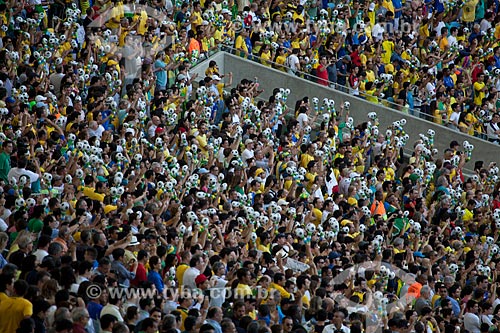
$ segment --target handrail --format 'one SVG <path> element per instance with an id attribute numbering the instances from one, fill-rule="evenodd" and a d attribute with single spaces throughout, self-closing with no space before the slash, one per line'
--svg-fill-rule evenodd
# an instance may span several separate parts
<path id="1" fill-rule="evenodd" d="M 424 121 L 430 122 L 436 125 L 438 125 L 449 128 L 445 125 L 436 123 L 436 122 L 420 117 L 421 112 L 420 110 L 407 108 L 399 104 L 389 101 L 385 99 L 382 99 L 383 103 L 374 103 L 370 101 L 366 100 L 366 97 L 375 97 L 360 91 L 358 96 L 354 95 L 350 95 L 353 97 L 362 98 L 365 102 L 376 105 L 383 105 L 395 110 L 404 113 L 400 110 L 397 109 L 401 107 L 408 109 L 408 113 L 415 116 Z M 267 64 L 275 65 L 274 69 L 278 69 L 281 67 L 291 69 L 285 64 L 281 65 L 274 62 L 270 60 L 265 60 L 258 56 L 253 54 L 245 59 L 254 61 L 259 63 L 265 66 Z M 350 90 L 350 88 L 331 81 L 322 79 L 323 81 L 327 81 L 329 85 L 327 86 L 321 85 L 323 87 L 334 89 L 340 91 Z M 320 85 L 319 83 L 312 81 L 308 77 L 314 78 L 318 78 L 318 77 L 306 72 L 295 70 L 296 74 L 297 73 L 301 75 L 296 75 L 313 83 Z M 226 49 L 231 50 L 230 54 L 231 53 L 236 55 L 236 52 L 242 52 L 231 46 L 225 46 L 221 46 L 222 50 Z M 434 115 L 430 114 L 425 114 L 426 118 L 435 119 Z M 460 131 L 457 131 L 462 134 L 467 134 Z M 482 139 L 477 137 L 475 138 Z M 488 141 L 483 139 L 481 140 Z"/>

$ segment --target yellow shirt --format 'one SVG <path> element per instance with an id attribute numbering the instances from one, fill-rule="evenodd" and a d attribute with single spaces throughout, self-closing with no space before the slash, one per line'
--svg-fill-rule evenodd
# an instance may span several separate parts
<path id="1" fill-rule="evenodd" d="M 462 9 L 462 21 L 467 22 L 473 22 L 475 19 L 475 15 L 476 5 L 478 4 L 479 0 L 469 0 L 471 1 L 466 1 Z"/>
<path id="2" fill-rule="evenodd" d="M 279 55 L 281 56 L 276 57 L 276 64 L 282 66 L 277 66 L 277 69 L 284 71 L 285 71 L 285 69 L 284 65 L 287 57 L 285 53 L 284 55 Z"/>
<path id="3" fill-rule="evenodd" d="M 448 40 L 446 36 L 442 36 L 442 37 L 439 43 L 439 46 L 442 51 L 445 51 L 449 46 Z"/>
<path id="4" fill-rule="evenodd" d="M 242 298 L 246 296 L 251 296 L 253 295 L 252 290 L 249 285 L 239 283 L 236 288 L 235 291 L 235 296 L 237 296 L 237 298 Z"/>
<path id="5" fill-rule="evenodd" d="M 123 16 L 123 13 L 121 13 L 120 6 L 114 6 L 111 10 L 110 15 L 110 19 L 106 22 L 106 26 L 111 29 L 118 29 L 120 25 L 120 23 L 113 22 L 116 21 L 120 21 Z"/>
<path id="6" fill-rule="evenodd" d="M 179 283 L 179 286 L 182 286 L 183 284 L 183 276 L 188 267 L 190 266 L 184 263 L 181 263 L 177 268 L 176 273 L 176 277 Z"/>
<path id="7" fill-rule="evenodd" d="M 262 64 L 268 67 L 271 67 L 271 61 L 270 63 L 271 57 L 271 52 L 269 51 L 265 52 L 262 52 L 260 56 L 262 61 Z"/>
<path id="8" fill-rule="evenodd" d="M 147 22 L 148 16 L 145 10 L 142 10 L 138 19 L 139 19 L 139 23 L 137 27 L 138 34 L 143 35 L 146 33 L 147 29 Z"/>
<path id="9" fill-rule="evenodd" d="M 366 90 L 366 100 L 373 103 L 378 103 L 378 98 L 375 96 L 374 95 L 376 91 L 376 89 L 372 89 L 370 90 Z"/>
<path id="10" fill-rule="evenodd" d="M 25 318 L 33 315 L 33 308 L 32 303 L 27 300 L 23 298 L 17 297 L 10 297 L 3 300 L 0 304 L 0 313 L 5 314 L 0 317 L 0 327 L 2 327 L 2 333 L 16 333 L 16 331 L 19 326 L 20 321 Z"/>
<path id="11" fill-rule="evenodd" d="M 259 244 L 257 248 L 257 250 L 264 252 L 270 253 L 270 245 L 269 243 L 266 247 L 266 245 Z"/>
<path id="12" fill-rule="evenodd" d="M 374 82 L 376 77 L 375 78 L 375 74 L 374 71 L 370 70 L 366 70 L 366 77 L 367 81 L 372 82 Z"/>
<path id="13" fill-rule="evenodd" d="M 306 168 L 309 162 L 314 160 L 314 157 L 306 153 L 301 156 L 301 161 L 300 166 Z"/>
<path id="14" fill-rule="evenodd" d="M 473 86 L 474 88 L 474 104 L 480 106 L 481 106 L 483 98 L 485 97 L 485 92 L 481 91 L 485 86 L 485 83 L 483 82 L 475 82 Z"/>
<path id="15" fill-rule="evenodd" d="M 386 40 L 382 42 L 382 47 L 385 52 L 383 53 L 382 54 L 382 62 L 385 64 L 389 64 L 390 62 L 391 57 L 395 47 L 394 42 L 393 42 L 389 40 Z"/>
<path id="16" fill-rule="evenodd" d="M 273 282 L 270 285 L 270 290 L 273 289 L 278 290 L 280 293 L 282 298 L 287 298 L 287 299 L 291 297 L 291 294 L 288 292 L 281 286 Z"/>
<path id="17" fill-rule="evenodd" d="M 235 43 L 235 48 L 238 50 L 245 51 L 243 52 L 248 52 L 248 48 L 247 47 L 244 39 L 243 36 L 240 35 L 236 38 Z"/>
<path id="18" fill-rule="evenodd" d="M 201 13 L 197 12 L 192 12 L 192 17 L 194 18 L 192 22 L 192 24 L 195 28 L 200 25 L 202 24 L 203 20 Z"/>
<path id="19" fill-rule="evenodd" d="M 393 1 L 388 0 L 384 0 L 382 4 L 382 6 L 386 8 L 386 9 L 394 14 L 395 14 L 395 11 L 394 6 L 392 2 Z"/>

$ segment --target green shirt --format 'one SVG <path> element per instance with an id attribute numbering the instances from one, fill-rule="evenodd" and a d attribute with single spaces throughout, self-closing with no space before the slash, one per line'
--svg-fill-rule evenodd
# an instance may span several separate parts
<path id="1" fill-rule="evenodd" d="M 0 155 L 0 179 L 5 181 L 7 184 L 9 183 L 8 178 L 8 174 L 11 168 L 11 166 L 10 155 L 4 152 L 3 151 Z"/>

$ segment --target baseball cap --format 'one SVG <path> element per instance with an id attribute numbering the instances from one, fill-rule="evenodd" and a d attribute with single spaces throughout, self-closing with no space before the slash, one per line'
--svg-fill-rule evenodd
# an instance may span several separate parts
<path id="1" fill-rule="evenodd" d="M 284 205 L 288 205 L 288 202 L 287 201 L 283 199 L 279 199 L 277 203 L 277 204 L 281 206 Z"/>
<path id="2" fill-rule="evenodd" d="M 369 11 L 374 11 L 375 9 L 375 3 L 371 2 L 373 3 L 370 3 L 369 7 Z"/>
<path id="3" fill-rule="evenodd" d="M 46 101 L 47 99 L 48 98 L 42 95 L 38 95 L 35 97 L 35 101 L 38 102 Z"/>
<path id="4" fill-rule="evenodd" d="M 416 257 L 421 258 L 425 258 L 425 255 L 419 251 L 415 251 L 413 254 L 415 258 Z"/>
<path id="5" fill-rule="evenodd" d="M 203 274 L 198 275 L 195 279 L 196 286 L 197 285 L 201 284 L 208 280 L 208 278 Z"/>
<path id="6" fill-rule="evenodd" d="M 215 80 L 220 81 L 221 79 L 218 75 L 214 74 L 212 77 L 212 80 Z"/>
<path id="7" fill-rule="evenodd" d="M 262 168 L 258 168 L 255 172 L 255 175 L 256 177 L 263 173 L 265 173 L 265 172 Z"/>
<path id="8" fill-rule="evenodd" d="M 229 9 L 224 9 L 220 12 L 223 14 L 227 14 L 231 15 L 231 11 L 227 10 Z"/>
<path id="9" fill-rule="evenodd" d="M 186 75 L 181 73 L 181 75 L 180 73 L 177 77 L 177 80 L 183 80 L 187 79 L 187 76 Z"/>
<path id="10" fill-rule="evenodd" d="M 351 57 L 348 55 L 346 55 L 342 58 L 348 61 L 351 61 Z"/>

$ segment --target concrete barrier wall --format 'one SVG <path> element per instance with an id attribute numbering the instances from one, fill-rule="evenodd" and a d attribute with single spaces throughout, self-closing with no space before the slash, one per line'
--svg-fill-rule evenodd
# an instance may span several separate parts
<path id="1" fill-rule="evenodd" d="M 380 128 L 384 130 L 395 121 L 404 118 L 408 120 L 405 130 L 410 137 L 408 148 L 412 149 L 414 142 L 419 139 L 419 133 L 427 133 L 428 129 L 433 129 L 436 133 L 433 145 L 442 153 L 452 140 L 456 140 L 461 144 L 465 139 L 475 146 L 472 160 L 466 164 L 466 170 L 469 174 L 474 166 L 474 161 L 481 160 L 487 165 L 493 161 L 500 161 L 500 146 L 476 138 L 415 117 L 381 105 L 374 105 L 364 100 L 336 90 L 331 89 L 292 75 L 241 58 L 224 52 L 224 70 L 233 72 L 233 81 L 235 85 L 243 78 L 251 79 L 256 76 L 259 80 L 259 85 L 266 91 L 260 96 L 267 98 L 271 94 L 273 89 L 278 87 L 289 88 L 291 93 L 288 99 L 290 107 L 294 107 L 295 101 L 306 96 L 317 97 L 321 100 L 326 97 L 335 100 L 337 110 L 344 101 L 350 101 L 350 114 L 354 119 L 356 124 L 368 120 L 367 116 L 368 112 L 376 112 L 379 118 Z"/>
<path id="2" fill-rule="evenodd" d="M 217 53 L 210 57 L 206 60 L 199 63 L 190 71 L 191 74 L 195 73 L 199 74 L 195 81 L 198 82 L 203 79 L 205 78 L 205 72 L 208 67 L 209 63 L 212 59 L 216 61 L 219 68 L 220 74 L 224 74 L 225 72 L 225 53 L 223 52 L 217 52 Z"/>

